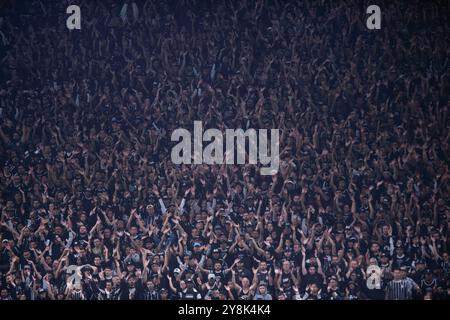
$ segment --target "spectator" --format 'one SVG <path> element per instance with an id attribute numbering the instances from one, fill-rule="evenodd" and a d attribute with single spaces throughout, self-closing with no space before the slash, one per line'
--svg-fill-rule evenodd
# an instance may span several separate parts
<path id="1" fill-rule="evenodd" d="M 370 3 L 257 0 L 229 1 L 190 0 L 166 1 L 82 1 L 82 30 L 66 30 L 64 2 L 33 1 L 25 6 L 15 0 L 3 3 L 0 25 L 0 213 L 0 299 L 46 300 L 265 299 L 448 299 L 450 290 L 449 267 L 450 224 L 449 123 L 449 20 L 444 1 L 379 2 L 383 15 L 382 30 L 367 31 L 363 14 Z M 174 165 L 170 159 L 172 130 L 181 127 L 191 130 L 195 120 L 202 120 L 205 128 L 280 129 L 280 170 L 273 176 L 261 176 L 257 165 Z M 367 266 L 380 267 L 379 288 L 369 289 Z"/>

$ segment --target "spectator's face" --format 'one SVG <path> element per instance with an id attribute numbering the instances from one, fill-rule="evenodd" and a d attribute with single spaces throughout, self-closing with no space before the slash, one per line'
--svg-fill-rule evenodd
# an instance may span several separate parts
<path id="1" fill-rule="evenodd" d="M 261 262 L 260 266 L 260 270 L 262 271 L 266 271 L 267 269 L 267 263 L 263 261 L 264 262 Z"/>
<path id="2" fill-rule="evenodd" d="M 308 272 L 309 270 L 309 274 L 314 275 L 316 272 L 316 268 L 314 266 L 310 266 L 312 267 L 309 267 Z"/>
<path id="3" fill-rule="evenodd" d="M 112 278 L 112 281 L 115 287 L 116 286 L 120 283 L 120 278 L 117 276 L 116 276 Z"/>
<path id="4" fill-rule="evenodd" d="M 23 258 L 24 256 L 25 260 L 30 260 L 31 256 L 30 251 L 26 250 L 28 251 L 25 251 L 23 254 Z"/>
<path id="5" fill-rule="evenodd" d="M 401 271 L 399 270 L 394 270 L 394 279 L 396 280 L 400 280 L 401 278 Z"/>
<path id="6" fill-rule="evenodd" d="M 24 269 L 24 273 L 25 277 L 28 277 L 30 275 L 30 271 L 31 271 L 29 267 L 27 265 Z"/>
<path id="7" fill-rule="evenodd" d="M 310 289 L 311 289 L 311 293 L 314 295 L 318 294 L 319 289 L 317 285 L 314 283 L 312 283 Z"/>
<path id="8" fill-rule="evenodd" d="M 374 243 L 371 245 L 371 251 L 375 253 L 378 252 L 379 252 L 380 246 L 378 244 Z"/>
<path id="9" fill-rule="evenodd" d="M 331 279 L 329 282 L 329 286 L 334 289 L 337 288 L 337 281 L 335 279 Z"/>
<path id="10" fill-rule="evenodd" d="M 26 226 L 23 230 L 24 237 L 29 237 L 30 235 L 30 229 L 27 227 Z"/>
<path id="11" fill-rule="evenodd" d="M 154 288 L 155 287 L 153 282 L 152 281 L 148 281 L 147 280 L 146 285 L 149 290 L 153 290 Z"/>
<path id="12" fill-rule="evenodd" d="M 0 292 L 0 294 L 1 298 L 6 299 L 8 296 L 8 291 L 6 289 L 2 289 Z"/>
<path id="13" fill-rule="evenodd" d="M 119 230 L 123 230 L 124 228 L 124 222 L 121 220 L 119 220 L 117 224 Z"/>
<path id="14" fill-rule="evenodd" d="M 20 193 L 16 193 L 14 196 L 15 202 L 19 204 L 22 202 L 22 198 Z"/>

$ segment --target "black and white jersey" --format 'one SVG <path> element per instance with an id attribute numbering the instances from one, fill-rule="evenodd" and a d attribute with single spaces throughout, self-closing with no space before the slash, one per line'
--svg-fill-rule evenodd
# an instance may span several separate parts
<path id="1" fill-rule="evenodd" d="M 181 292 L 180 297 L 183 300 L 200 300 L 202 297 L 200 293 L 195 288 L 191 289 L 186 288 Z"/>
<path id="2" fill-rule="evenodd" d="M 429 281 L 422 279 L 420 282 L 420 287 L 422 291 L 424 293 L 429 290 L 432 290 L 437 287 L 437 280 L 434 278 Z"/>
<path id="3" fill-rule="evenodd" d="M 242 289 L 239 293 L 238 296 L 238 300 L 252 300 L 252 294 L 251 290 L 247 289 L 247 290 Z"/>
<path id="4" fill-rule="evenodd" d="M 72 291 L 70 295 L 70 300 L 86 300 L 86 299 L 82 291 L 81 291 L 75 290 L 77 291 Z"/>
<path id="5" fill-rule="evenodd" d="M 268 285 L 269 283 L 269 281 L 270 275 L 268 271 L 264 272 L 258 271 L 256 274 L 257 279 L 258 283 L 259 284 L 263 284 Z"/>
<path id="6" fill-rule="evenodd" d="M 147 288 L 144 291 L 143 296 L 143 300 L 160 300 L 159 293 L 156 289 L 151 290 Z"/>
<path id="7" fill-rule="evenodd" d="M 405 280 L 407 279 L 404 279 L 400 280 L 393 280 L 388 283 L 386 287 L 386 299 L 389 300 L 411 300 L 413 295 L 413 283 L 410 281 Z"/>
<path id="8" fill-rule="evenodd" d="M 111 291 L 109 291 L 105 289 L 99 289 L 98 298 L 100 300 L 119 300 L 120 296 L 120 289 L 114 289 Z"/>

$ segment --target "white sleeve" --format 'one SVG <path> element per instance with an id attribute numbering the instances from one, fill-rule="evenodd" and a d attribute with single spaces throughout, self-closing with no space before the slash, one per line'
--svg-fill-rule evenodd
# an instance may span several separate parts
<path id="1" fill-rule="evenodd" d="M 216 73 L 216 65 L 215 62 L 210 73 L 211 82 L 212 81 L 213 81 L 215 77 Z"/>
<path id="2" fill-rule="evenodd" d="M 135 2 L 132 3 L 133 16 L 135 21 L 138 19 L 139 14 L 139 10 Z"/>
<path id="3" fill-rule="evenodd" d="M 186 200 L 183 196 L 183 198 L 180 204 L 179 209 L 181 213 L 183 213 L 183 209 L 185 205 Z"/>
<path id="4" fill-rule="evenodd" d="M 129 4 L 125 3 L 122 8 L 120 12 L 120 16 L 123 22 L 125 22 L 127 18 L 126 16 L 127 14 L 127 9 L 128 5 Z"/>
<path id="5" fill-rule="evenodd" d="M 163 201 L 160 197 L 159 200 L 158 200 L 161 207 L 161 210 L 163 214 L 164 214 L 167 210 Z"/>

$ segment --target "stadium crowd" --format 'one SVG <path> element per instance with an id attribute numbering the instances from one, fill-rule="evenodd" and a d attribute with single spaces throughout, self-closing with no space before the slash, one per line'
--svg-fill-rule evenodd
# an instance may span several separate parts
<path id="1" fill-rule="evenodd" d="M 450 71 L 449 4 L 445 1 L 381 1 L 382 29 L 367 30 L 367 1 L 279 1 L 257 0 L 231 1 L 194 0 L 166 1 L 81 1 L 81 30 L 66 29 L 68 2 L 29 1 L 25 7 L 14 1 L 4 1 L 0 20 L 0 119 L 0 211 L 0 300 L 103 300 L 164 299 L 259 300 L 450 299 L 450 271 L 449 76 Z M 206 128 L 280 128 L 280 170 L 275 176 L 261 176 L 256 165 L 174 165 L 171 161 L 171 132 L 178 127 L 192 128 L 194 120 L 201 120 Z"/>

